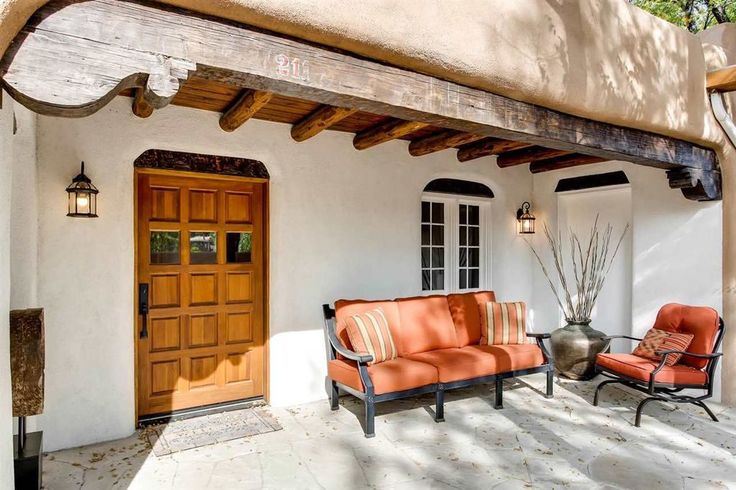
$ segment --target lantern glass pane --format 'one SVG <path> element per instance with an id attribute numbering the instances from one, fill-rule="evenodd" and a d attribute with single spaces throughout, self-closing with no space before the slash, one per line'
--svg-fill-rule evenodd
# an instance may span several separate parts
<path id="1" fill-rule="evenodd" d="M 86 192 L 76 192 L 76 212 L 79 214 L 89 214 L 91 205 L 90 200 L 90 194 Z"/>

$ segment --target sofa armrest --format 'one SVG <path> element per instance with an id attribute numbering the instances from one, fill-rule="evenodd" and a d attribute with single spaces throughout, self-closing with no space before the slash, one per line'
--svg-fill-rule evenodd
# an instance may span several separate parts
<path id="1" fill-rule="evenodd" d="M 357 362 L 360 364 L 366 364 L 373 361 L 373 356 L 367 353 L 357 353 L 346 348 L 338 338 L 335 331 L 335 322 L 334 318 L 325 319 L 325 326 L 328 339 L 333 349 L 339 354 L 346 358 Z"/>

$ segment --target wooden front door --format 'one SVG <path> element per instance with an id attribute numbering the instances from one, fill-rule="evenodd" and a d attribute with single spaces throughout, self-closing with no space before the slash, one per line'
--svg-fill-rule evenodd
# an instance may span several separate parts
<path id="1" fill-rule="evenodd" d="M 136 337 L 138 341 L 138 415 L 143 416 L 264 395 L 264 259 L 265 255 L 264 216 L 265 183 L 236 178 L 185 175 L 139 170 L 137 174 L 137 253 L 138 283 L 148 284 L 149 311 L 144 326 L 143 315 L 138 315 Z"/>

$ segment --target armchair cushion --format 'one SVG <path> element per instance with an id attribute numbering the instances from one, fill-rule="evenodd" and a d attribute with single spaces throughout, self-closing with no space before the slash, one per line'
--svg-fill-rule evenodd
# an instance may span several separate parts
<path id="1" fill-rule="evenodd" d="M 388 322 L 381 308 L 377 308 L 360 314 L 350 316 L 345 320 L 347 333 L 354 350 L 360 353 L 366 352 L 372 356 L 373 360 L 370 364 L 375 364 L 397 358 L 397 350 L 390 329 L 389 331 Z"/>
<path id="2" fill-rule="evenodd" d="M 661 361 L 661 357 L 658 352 L 666 350 L 672 350 L 687 351 L 694 337 L 693 334 L 680 333 L 670 332 L 653 328 L 647 332 L 645 336 L 631 354 L 656 361 Z M 667 356 L 666 365 L 671 366 L 677 364 L 683 354 L 672 353 Z"/>
<path id="3" fill-rule="evenodd" d="M 674 332 L 694 334 L 694 338 L 687 351 L 698 354 L 712 354 L 716 336 L 719 329 L 719 315 L 715 310 L 709 307 L 690 306 L 672 303 L 664 306 L 660 309 L 653 328 Z M 690 356 L 684 356 L 681 363 L 700 369 L 707 365 L 708 359 L 700 359 Z"/>
<path id="4" fill-rule="evenodd" d="M 597 354 L 597 365 L 602 368 L 642 382 L 649 382 L 651 373 L 657 368 L 659 362 L 648 359 L 631 354 Z M 684 385 L 701 386 L 706 384 L 708 380 L 707 375 L 704 371 L 684 364 L 678 364 L 671 366 L 665 366 L 655 377 L 655 382 L 672 385 Z"/>
<path id="5" fill-rule="evenodd" d="M 481 328 L 481 337 L 480 344 L 485 345 L 527 344 L 526 331 L 526 306 L 524 302 L 505 303 L 489 302 L 480 306 Z"/>
<path id="6" fill-rule="evenodd" d="M 397 358 L 369 366 L 367 370 L 377 395 L 416 388 L 435 383 L 438 381 L 437 369 L 431 365 L 402 358 Z M 328 361 L 328 378 L 360 391 L 365 391 L 360 378 L 356 362 L 340 359 Z"/>

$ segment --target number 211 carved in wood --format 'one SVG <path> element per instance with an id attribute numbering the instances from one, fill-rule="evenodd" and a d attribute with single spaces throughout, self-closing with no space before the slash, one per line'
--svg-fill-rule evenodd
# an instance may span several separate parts
<path id="1" fill-rule="evenodd" d="M 309 81 L 310 76 L 309 69 L 309 64 L 308 60 L 302 60 L 298 58 L 291 58 L 284 54 L 278 54 L 275 58 L 277 66 L 277 72 L 280 77 L 290 78 L 302 81 Z"/>

